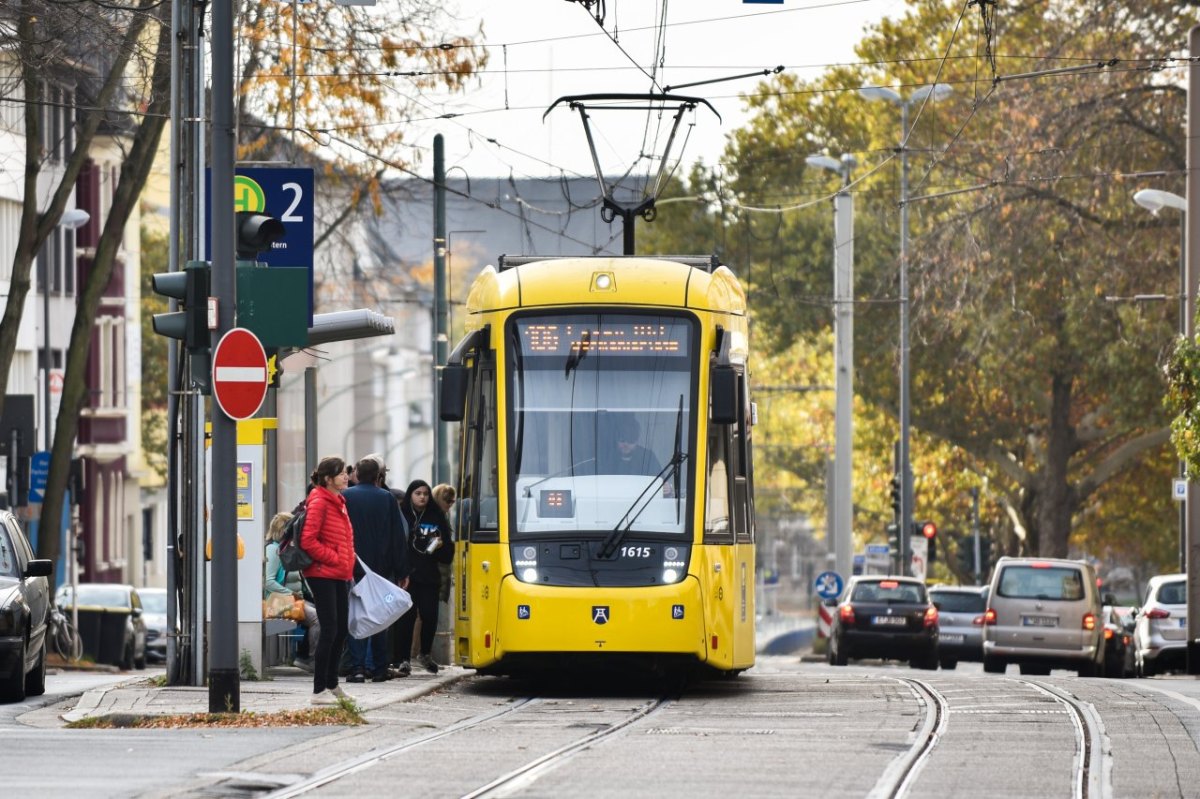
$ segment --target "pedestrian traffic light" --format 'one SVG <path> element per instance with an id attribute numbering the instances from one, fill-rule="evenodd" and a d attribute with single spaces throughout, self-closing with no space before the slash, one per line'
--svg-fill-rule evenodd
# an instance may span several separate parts
<path id="1" fill-rule="evenodd" d="M 899 529 L 899 525 L 895 523 L 888 523 L 886 530 L 887 530 L 888 542 L 892 554 L 897 554 L 900 552 Z"/>
<path id="2" fill-rule="evenodd" d="M 900 518 L 902 482 L 899 474 L 894 474 L 890 482 L 890 492 L 891 504 L 895 518 L 898 522 Z"/>
<path id="3" fill-rule="evenodd" d="M 927 542 L 927 562 L 931 564 L 936 561 L 937 555 L 937 527 L 935 523 L 931 521 L 922 521 L 913 523 L 913 536 L 919 535 L 924 537 Z"/>
<path id="4" fill-rule="evenodd" d="M 153 315 L 152 325 L 155 333 L 182 341 L 189 351 L 206 350 L 210 347 L 210 336 L 208 324 L 208 308 L 210 264 L 203 261 L 189 261 L 182 271 L 159 273 L 152 275 L 152 287 L 155 292 L 176 300 L 181 304 L 183 310 Z"/>
<path id="5" fill-rule="evenodd" d="M 246 211 L 241 211 L 236 213 L 236 256 L 238 260 L 256 260 L 259 252 L 270 250 L 274 242 L 285 236 L 285 227 L 279 220 L 268 215 Z"/>

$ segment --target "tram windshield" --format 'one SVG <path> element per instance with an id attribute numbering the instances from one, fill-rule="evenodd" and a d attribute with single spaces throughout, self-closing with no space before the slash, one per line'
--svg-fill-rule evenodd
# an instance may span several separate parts
<path id="1" fill-rule="evenodd" d="M 693 398 L 694 322 L 684 316 L 617 313 L 522 316 L 510 324 L 509 339 L 510 462 L 513 476 L 510 505 L 515 514 L 514 535 L 578 531 L 683 534 L 687 528 Z"/>

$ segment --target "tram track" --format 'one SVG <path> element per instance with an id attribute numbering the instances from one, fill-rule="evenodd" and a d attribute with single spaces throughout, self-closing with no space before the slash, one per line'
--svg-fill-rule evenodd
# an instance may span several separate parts
<path id="1" fill-rule="evenodd" d="M 1028 686 L 1063 705 L 1068 711 L 1075 730 L 1076 740 L 1076 754 L 1072 780 L 1072 799 L 1112 799 L 1112 776 L 1113 760 L 1110 743 L 1099 715 L 1091 704 L 1083 701 L 1061 687 L 1044 682 L 1024 679 L 1012 679 L 1016 683 Z"/>
<path id="2" fill-rule="evenodd" d="M 907 677 L 893 678 L 908 686 L 925 708 L 920 727 L 912 744 L 904 753 L 892 761 L 868 794 L 868 799 L 898 799 L 908 794 L 938 743 L 945 733 L 949 718 L 949 704 L 944 695 L 926 681 Z"/>
<path id="3" fill-rule="evenodd" d="M 439 730 L 330 765 L 300 780 L 261 796 L 265 799 L 287 799 L 304 796 L 336 783 L 342 779 L 379 765 L 394 757 L 430 743 L 479 728 L 537 705 L 543 701 L 538 697 L 522 697 L 504 707 L 476 715 Z M 677 694 L 644 701 L 628 712 L 627 716 L 509 770 L 478 788 L 464 792 L 463 797 L 492 799 L 509 795 L 526 787 L 563 764 L 577 754 L 625 731 L 632 725 L 654 714 L 676 700 Z"/>

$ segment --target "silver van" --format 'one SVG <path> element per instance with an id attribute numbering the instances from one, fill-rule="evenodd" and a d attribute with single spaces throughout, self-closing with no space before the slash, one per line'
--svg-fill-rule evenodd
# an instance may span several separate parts
<path id="1" fill-rule="evenodd" d="M 1081 677 L 1102 676 L 1104 663 L 1103 621 L 1101 617 L 1101 603 L 1094 570 L 1089 564 L 1080 561 L 1038 558 L 1015 558 L 1003 557 L 996 565 L 990 586 L 988 605 L 984 615 L 983 640 L 984 671 L 1003 674 L 1009 662 L 1018 664 L 1022 674 L 1048 674 L 1051 668 L 1075 669 Z"/>

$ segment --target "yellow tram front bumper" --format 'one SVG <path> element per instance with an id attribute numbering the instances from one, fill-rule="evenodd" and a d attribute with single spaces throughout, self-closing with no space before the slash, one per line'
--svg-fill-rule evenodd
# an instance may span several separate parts
<path id="1" fill-rule="evenodd" d="M 552 586 L 524 583 L 510 575 L 502 581 L 498 606 L 494 654 L 497 659 L 515 653 L 645 653 L 692 655 L 701 660 L 706 659 L 707 647 L 703 604 L 698 580 L 690 576 L 678 583 L 664 586 L 587 588 Z"/>

